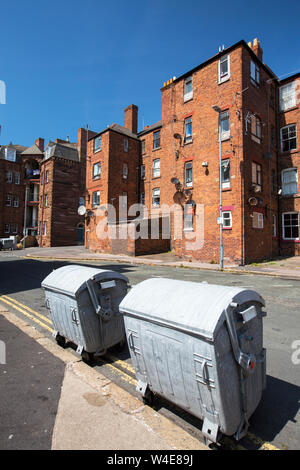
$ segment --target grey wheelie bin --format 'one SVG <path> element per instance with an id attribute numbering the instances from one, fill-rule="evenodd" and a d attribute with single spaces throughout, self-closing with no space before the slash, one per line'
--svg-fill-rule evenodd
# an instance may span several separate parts
<path id="1" fill-rule="evenodd" d="M 77 346 L 77 352 L 82 355 L 97 354 L 104 354 L 108 348 L 125 342 L 125 333 L 123 317 L 119 311 L 119 304 L 128 291 L 128 278 L 114 271 L 97 269 L 78 265 L 68 265 L 53 271 L 43 280 L 42 285 L 45 291 L 46 305 L 50 312 L 54 328 L 53 335 L 58 343 L 63 346 L 66 338 Z"/>
<path id="2" fill-rule="evenodd" d="M 149 403 L 154 393 L 163 397 L 199 418 L 203 421 L 202 431 L 207 443 L 217 441 L 222 434 L 233 436 L 239 441 L 247 432 L 250 417 L 260 402 L 266 379 L 266 356 L 263 341 L 262 317 L 266 315 L 262 310 L 265 302 L 260 295 L 254 291 L 241 288 L 158 278 L 144 281 L 133 287 L 120 304 L 120 310 L 124 316 L 127 339 L 133 364 L 138 382 L 137 389 L 142 395 L 145 403 Z"/>

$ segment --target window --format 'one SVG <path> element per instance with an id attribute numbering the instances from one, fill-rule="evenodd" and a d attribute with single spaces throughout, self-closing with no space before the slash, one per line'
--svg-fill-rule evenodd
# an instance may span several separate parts
<path id="1" fill-rule="evenodd" d="M 79 206 L 85 206 L 85 198 L 84 197 L 80 197 L 79 200 Z"/>
<path id="2" fill-rule="evenodd" d="M 46 173 L 46 183 L 50 182 L 49 181 L 49 170 L 47 170 Z"/>
<path id="3" fill-rule="evenodd" d="M 192 76 L 188 77 L 187 77 L 184 82 L 184 101 L 187 101 L 193 98 L 193 87 Z"/>
<path id="4" fill-rule="evenodd" d="M 128 177 L 128 165 L 129 164 L 125 163 L 123 165 L 123 175 L 122 173 L 123 179 L 126 179 L 127 181 Z"/>
<path id="5" fill-rule="evenodd" d="M 223 213 L 222 211 L 223 219 L 223 228 L 230 229 L 228 228 L 232 228 L 232 215 L 231 211 L 224 211 Z"/>
<path id="6" fill-rule="evenodd" d="M 17 234 L 18 232 L 18 225 L 14 223 L 12 223 L 10 229 L 11 227 L 11 233 L 13 234 Z"/>
<path id="7" fill-rule="evenodd" d="M 40 199 L 40 206 L 42 209 L 43 205 L 43 196 L 41 196 Z"/>
<path id="8" fill-rule="evenodd" d="M 45 201 L 45 205 L 44 203 L 45 209 L 48 205 L 48 196 L 49 195 L 45 194 L 45 200 L 44 198 Z"/>
<path id="9" fill-rule="evenodd" d="M 282 86 L 279 88 L 279 92 L 280 110 L 283 111 L 287 110 L 295 106 L 296 106 L 295 82 L 291 82 L 286 85 Z"/>
<path id="10" fill-rule="evenodd" d="M 99 179 L 101 175 L 101 163 L 99 162 L 93 165 L 93 179 Z"/>
<path id="11" fill-rule="evenodd" d="M 47 235 L 47 222 L 44 222 L 44 226 L 43 235 Z"/>
<path id="12" fill-rule="evenodd" d="M 297 194 L 298 192 L 298 179 L 297 170 L 296 168 L 292 168 L 290 169 L 286 169 L 282 171 L 282 195 L 288 195 Z"/>
<path id="13" fill-rule="evenodd" d="M 227 111 L 225 111 L 220 113 L 220 124 L 221 140 L 225 140 L 229 138 L 230 136 L 230 129 L 229 112 Z"/>
<path id="14" fill-rule="evenodd" d="M 153 178 L 160 177 L 160 159 L 156 159 L 154 160 L 153 161 Z"/>
<path id="15" fill-rule="evenodd" d="M 160 204 L 160 188 L 155 188 L 154 190 L 153 188 L 152 195 L 152 204 L 155 206 L 159 206 Z"/>
<path id="16" fill-rule="evenodd" d="M 153 133 L 153 149 L 155 149 L 160 148 L 160 131 L 158 131 Z"/>
<path id="17" fill-rule="evenodd" d="M 263 213 L 257 212 L 253 212 L 253 220 L 252 227 L 255 228 L 263 229 L 264 225 L 264 218 Z"/>
<path id="18" fill-rule="evenodd" d="M 125 137 L 124 140 L 124 152 L 128 152 L 129 146 L 129 141 L 127 137 Z"/>
<path id="19" fill-rule="evenodd" d="M 221 83 L 229 79 L 230 77 L 230 56 L 228 55 L 226 55 L 219 60 L 218 67 L 218 79 L 219 83 Z"/>
<path id="20" fill-rule="evenodd" d="M 261 143 L 262 135 L 262 125 L 261 121 L 259 117 L 255 115 L 252 115 L 251 120 L 251 139 L 260 144 Z"/>
<path id="21" fill-rule="evenodd" d="M 259 86 L 260 82 L 260 71 L 259 67 L 255 62 L 251 60 L 250 70 L 250 74 L 251 82 Z"/>
<path id="22" fill-rule="evenodd" d="M 5 159 L 9 161 L 15 162 L 16 160 L 16 150 L 11 148 L 5 148 Z"/>
<path id="23" fill-rule="evenodd" d="M 228 159 L 224 160 L 222 160 L 221 167 L 221 173 L 222 189 L 230 188 L 230 160 Z"/>
<path id="24" fill-rule="evenodd" d="M 19 185 L 20 183 L 20 174 L 19 172 L 15 172 L 15 184 Z"/>
<path id="25" fill-rule="evenodd" d="M 281 134 L 281 148 L 282 152 L 285 152 L 293 150 L 297 149 L 297 145 L 296 124 L 292 124 L 281 128 L 280 132 Z"/>
<path id="26" fill-rule="evenodd" d="M 190 201 L 191 202 L 187 202 L 184 207 L 184 231 L 193 231 L 193 225 L 194 213 L 194 209 L 195 203 Z"/>
<path id="27" fill-rule="evenodd" d="M 273 214 L 272 223 L 272 236 L 275 237 L 277 236 L 277 218 L 275 214 Z"/>
<path id="28" fill-rule="evenodd" d="M 192 137 L 192 117 L 189 117 L 185 119 L 184 124 L 184 143 L 187 143 L 192 142 L 193 138 Z"/>
<path id="29" fill-rule="evenodd" d="M 19 196 L 14 196 L 13 207 L 18 208 L 19 206 Z"/>
<path id="30" fill-rule="evenodd" d="M 100 191 L 95 191 L 94 193 L 93 191 L 92 198 L 92 206 L 94 207 L 100 205 Z"/>
<path id="31" fill-rule="evenodd" d="M 9 234 L 10 232 L 10 224 L 5 224 L 4 227 L 4 233 Z"/>
<path id="32" fill-rule="evenodd" d="M 141 153 L 144 154 L 145 152 L 145 140 L 142 140 L 141 143 Z"/>
<path id="33" fill-rule="evenodd" d="M 192 187 L 193 185 L 193 166 L 192 162 L 187 162 L 185 165 L 185 187 Z"/>
<path id="34" fill-rule="evenodd" d="M 94 152 L 96 152 L 101 150 L 102 142 L 102 136 L 99 136 L 94 139 Z"/>
<path id="35" fill-rule="evenodd" d="M 141 165 L 140 174 L 140 176 L 142 180 L 145 179 L 145 165 Z"/>
<path id="36" fill-rule="evenodd" d="M 6 174 L 6 183 L 12 183 L 13 177 L 13 175 L 11 171 L 8 171 Z"/>
<path id="37" fill-rule="evenodd" d="M 45 153 L 46 155 L 46 159 L 50 158 L 51 154 L 52 147 L 50 145 L 50 147 L 48 146 Z"/>
<path id="38" fill-rule="evenodd" d="M 140 204 L 144 205 L 145 203 L 145 193 L 144 192 L 140 194 Z"/>
<path id="39" fill-rule="evenodd" d="M 299 216 L 298 212 L 291 212 L 287 213 L 283 213 L 282 216 L 283 235 L 283 239 L 291 239 L 291 240 L 300 238 L 299 237 Z"/>
<path id="40" fill-rule="evenodd" d="M 6 201 L 5 205 L 8 207 L 12 206 L 12 195 L 8 194 L 7 196 L 6 194 Z"/>
<path id="41" fill-rule="evenodd" d="M 252 186 L 253 184 L 256 188 L 257 189 L 261 190 L 262 188 L 262 167 L 261 165 L 254 162 L 252 162 Z"/>

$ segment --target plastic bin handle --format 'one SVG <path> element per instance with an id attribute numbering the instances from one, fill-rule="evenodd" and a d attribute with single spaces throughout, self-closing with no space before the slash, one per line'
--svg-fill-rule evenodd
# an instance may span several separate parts
<path id="1" fill-rule="evenodd" d="M 100 314 L 101 310 L 101 306 L 99 303 L 96 293 L 95 293 L 93 285 L 90 281 L 91 280 L 87 280 L 86 283 L 87 288 L 95 311 L 97 315 Z"/>

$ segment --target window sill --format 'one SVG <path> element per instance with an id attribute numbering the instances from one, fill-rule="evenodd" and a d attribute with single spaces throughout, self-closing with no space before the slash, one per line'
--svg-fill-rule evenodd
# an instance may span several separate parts
<path id="1" fill-rule="evenodd" d="M 93 151 L 94 154 L 98 153 L 103 149 L 101 148 Z"/>
<path id="2" fill-rule="evenodd" d="M 156 147 L 158 148 L 153 148 L 152 152 L 153 151 L 161 150 L 161 147 Z"/>
<path id="3" fill-rule="evenodd" d="M 192 228 L 184 228 L 184 230 L 182 231 L 187 232 L 194 232 L 194 229 Z"/>
<path id="4" fill-rule="evenodd" d="M 222 187 L 222 192 L 231 191 L 232 190 L 231 186 L 227 187 Z"/>
<path id="5" fill-rule="evenodd" d="M 280 110 L 279 113 L 282 114 L 295 110 L 299 109 L 298 108 L 298 105 L 294 106 L 285 110 Z"/>
<path id="6" fill-rule="evenodd" d="M 152 180 L 157 180 L 161 178 L 161 176 L 152 176 Z"/>
<path id="7" fill-rule="evenodd" d="M 221 142 L 223 142 L 227 141 L 231 139 L 231 136 L 229 135 L 223 135 L 225 136 L 221 136 Z"/>
<path id="8" fill-rule="evenodd" d="M 101 179 L 100 178 L 100 176 L 96 176 L 91 179 L 94 181 Z"/>
<path id="9" fill-rule="evenodd" d="M 282 241 L 285 242 L 296 243 L 300 243 L 300 242 L 299 238 L 292 239 L 288 239 L 282 238 Z"/>
<path id="10" fill-rule="evenodd" d="M 232 230 L 232 227 L 224 227 L 223 225 L 222 229 L 225 230 Z"/>
<path id="11" fill-rule="evenodd" d="M 193 143 L 193 140 L 191 140 L 187 142 L 185 141 L 183 145 L 185 145 L 183 146 L 189 145 Z"/>
<path id="12" fill-rule="evenodd" d="M 183 100 L 183 104 L 193 101 L 193 95 L 192 97 L 184 99 Z"/>
<path id="13" fill-rule="evenodd" d="M 193 190 L 194 189 L 193 186 L 194 185 L 188 186 L 185 185 L 184 188 L 184 190 Z"/>
<path id="14" fill-rule="evenodd" d="M 220 85 L 229 81 L 230 80 L 230 76 L 227 77 L 222 79 L 219 79 L 218 81 L 218 85 Z"/>
<path id="15" fill-rule="evenodd" d="M 291 154 L 299 153 L 300 149 L 299 151 L 299 148 L 296 149 L 285 151 L 280 150 L 280 156 L 289 156 Z"/>
<path id="16" fill-rule="evenodd" d="M 298 193 L 295 193 L 291 194 L 281 194 L 281 198 L 299 198 L 300 194 Z"/>

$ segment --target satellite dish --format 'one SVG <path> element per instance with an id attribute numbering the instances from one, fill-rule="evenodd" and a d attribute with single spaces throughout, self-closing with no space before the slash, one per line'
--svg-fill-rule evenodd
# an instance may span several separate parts
<path id="1" fill-rule="evenodd" d="M 182 205 L 185 201 L 185 196 L 182 192 L 178 191 L 174 194 L 173 199 L 173 200 L 175 203 L 176 204 Z"/>
<path id="2" fill-rule="evenodd" d="M 80 216 L 84 216 L 86 212 L 86 207 L 82 205 L 81 206 L 80 205 L 78 209 L 78 213 Z"/>
<path id="3" fill-rule="evenodd" d="M 174 178 L 171 178 L 171 183 L 174 184 L 178 184 L 179 182 L 179 181 L 176 177 L 172 177 Z"/>

